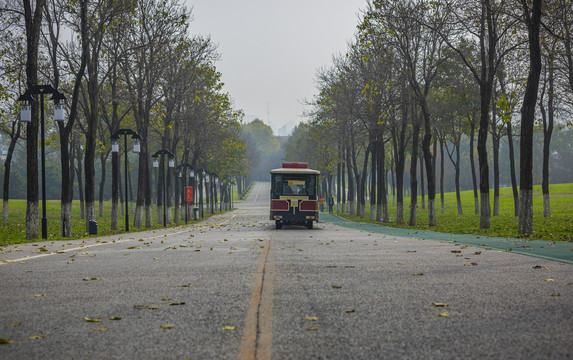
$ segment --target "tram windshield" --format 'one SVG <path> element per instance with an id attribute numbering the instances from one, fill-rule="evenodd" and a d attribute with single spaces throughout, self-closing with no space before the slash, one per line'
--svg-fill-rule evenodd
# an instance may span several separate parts
<path id="1" fill-rule="evenodd" d="M 299 175 L 295 176 L 291 175 L 275 175 L 273 191 L 276 196 L 312 196 L 316 195 L 316 175 Z"/>

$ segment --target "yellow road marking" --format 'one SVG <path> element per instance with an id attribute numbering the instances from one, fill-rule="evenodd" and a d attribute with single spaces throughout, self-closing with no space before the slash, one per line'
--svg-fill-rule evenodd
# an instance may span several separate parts
<path id="1" fill-rule="evenodd" d="M 258 268 L 257 277 L 253 289 L 250 303 L 247 313 L 242 338 L 239 347 L 239 357 L 241 360 L 262 359 L 271 359 L 272 341 L 272 319 L 273 297 L 273 291 L 275 267 L 274 260 L 274 253 L 271 249 L 271 240 L 267 240 L 264 251 Z"/>

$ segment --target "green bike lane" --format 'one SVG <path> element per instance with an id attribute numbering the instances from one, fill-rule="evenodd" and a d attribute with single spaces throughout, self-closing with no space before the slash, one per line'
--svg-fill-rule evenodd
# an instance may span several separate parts
<path id="1" fill-rule="evenodd" d="M 331 223 L 343 227 L 365 231 L 378 234 L 383 234 L 393 236 L 408 237 L 446 242 L 456 243 L 489 249 L 495 249 L 501 251 L 509 251 L 520 254 L 556 261 L 573 264 L 573 243 L 560 241 L 552 241 L 482 236 L 467 234 L 455 234 L 413 229 L 396 228 L 370 223 L 361 223 L 348 220 L 336 215 L 322 212 L 320 215 L 320 221 Z"/>

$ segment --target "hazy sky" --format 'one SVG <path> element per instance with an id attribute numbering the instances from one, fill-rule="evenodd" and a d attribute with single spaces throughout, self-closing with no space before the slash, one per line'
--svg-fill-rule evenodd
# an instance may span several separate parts
<path id="1" fill-rule="evenodd" d="M 244 110 L 247 122 L 257 117 L 267 123 L 267 108 L 270 114 L 270 124 L 274 131 L 286 124 L 295 125 L 301 121 L 304 107 L 301 103 L 303 99 L 311 100 L 316 91 L 314 80 L 317 68 L 332 65 L 332 55 L 346 52 L 347 42 L 352 39 L 359 21 L 360 10 L 366 8 L 366 0 L 186 0 L 187 5 L 193 8 L 194 20 L 191 24 L 191 33 L 210 35 L 213 42 L 217 44 L 221 59 L 216 65 L 222 76 L 225 87 L 235 101 L 235 107 Z"/>

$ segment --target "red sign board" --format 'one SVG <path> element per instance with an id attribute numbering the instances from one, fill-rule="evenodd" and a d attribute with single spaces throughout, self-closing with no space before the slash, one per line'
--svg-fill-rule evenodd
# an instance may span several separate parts
<path id="1" fill-rule="evenodd" d="M 185 190 L 186 197 L 186 201 L 189 202 L 193 202 L 193 186 L 186 186 Z"/>

